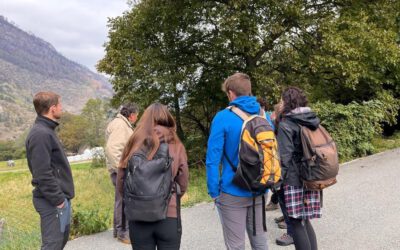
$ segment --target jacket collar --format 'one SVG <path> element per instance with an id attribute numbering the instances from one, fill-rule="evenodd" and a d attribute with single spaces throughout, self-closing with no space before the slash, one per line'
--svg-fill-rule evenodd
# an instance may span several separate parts
<path id="1" fill-rule="evenodd" d="M 307 113 L 312 111 L 310 107 L 300 107 L 296 108 L 290 111 L 289 114 L 296 114 Z"/>
<path id="2" fill-rule="evenodd" d="M 116 114 L 118 115 L 115 117 L 122 119 L 132 130 L 133 128 L 133 126 L 132 125 L 126 117 L 120 114 Z"/>
<path id="3" fill-rule="evenodd" d="M 59 123 L 44 116 L 40 115 L 38 115 L 35 121 L 35 123 L 44 125 L 45 126 L 53 130 L 59 125 Z"/>

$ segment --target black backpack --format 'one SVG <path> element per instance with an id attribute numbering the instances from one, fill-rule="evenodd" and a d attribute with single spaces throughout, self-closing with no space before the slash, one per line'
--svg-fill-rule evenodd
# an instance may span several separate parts
<path id="1" fill-rule="evenodd" d="M 231 106 L 227 108 L 240 117 L 243 121 L 239 145 L 239 162 L 238 166 L 234 166 L 224 150 L 224 155 L 235 174 L 232 181 L 236 185 L 242 188 L 250 191 L 256 194 L 262 194 L 269 188 L 273 188 L 279 185 L 281 177 L 281 169 L 279 156 L 275 134 L 271 126 L 265 117 L 265 113 L 261 108 L 259 114 L 249 115 L 235 106 Z"/>
<path id="2" fill-rule="evenodd" d="M 148 160 L 145 152 L 141 151 L 134 154 L 131 158 L 126 169 L 124 185 L 124 210 L 126 218 L 130 221 L 138 221 L 153 222 L 165 219 L 167 215 L 168 204 L 172 195 L 173 191 L 177 194 L 177 201 L 178 219 L 180 214 L 178 191 L 178 185 L 173 181 L 171 166 L 173 159 L 169 156 L 168 143 L 161 143 L 153 159 Z"/>
<path id="3" fill-rule="evenodd" d="M 265 117 L 265 113 L 261 108 L 259 114 L 250 115 L 241 110 L 237 107 L 233 106 L 227 108 L 240 117 L 243 121 L 239 145 L 239 163 L 236 167 L 229 158 L 224 149 L 224 155 L 235 174 L 232 181 L 235 185 L 253 193 L 253 234 L 256 235 L 255 200 L 257 196 L 262 195 L 262 218 L 264 231 L 266 231 L 265 204 L 265 199 L 264 192 L 269 188 L 275 188 L 280 185 L 281 175 L 281 169 L 279 155 L 277 147 L 277 143 L 273 129 Z"/>

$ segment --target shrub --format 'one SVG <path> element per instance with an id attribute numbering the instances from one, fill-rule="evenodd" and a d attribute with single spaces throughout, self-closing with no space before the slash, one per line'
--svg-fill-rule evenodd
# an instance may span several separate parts
<path id="1" fill-rule="evenodd" d="M 104 152 L 103 150 L 94 150 L 93 156 L 91 164 L 91 168 L 101 168 L 106 166 L 106 161 L 105 157 Z"/>
<path id="2" fill-rule="evenodd" d="M 81 209 L 78 205 L 76 211 L 74 210 L 72 214 L 71 231 L 71 237 L 75 238 L 83 235 L 87 235 L 107 230 L 109 225 L 110 215 L 109 211 L 102 213 L 99 212 L 99 209 L 93 209 L 89 210 Z"/>
<path id="3" fill-rule="evenodd" d="M 20 146 L 16 145 L 16 143 L 12 141 L 0 141 L 0 161 L 4 161 L 14 159 L 19 159 L 25 156 L 25 146 Z"/>
<path id="4" fill-rule="evenodd" d="M 373 153 L 374 152 L 374 148 L 371 142 L 375 135 L 381 133 L 381 122 L 385 121 L 391 117 L 398 114 L 394 110 L 398 110 L 392 106 L 399 105 L 378 100 L 372 100 L 374 101 L 363 102 L 362 104 L 354 102 L 347 105 L 336 104 L 329 101 L 317 103 L 313 105 L 313 109 L 318 115 L 322 123 L 331 134 L 337 143 L 341 161 L 343 161 Z"/>

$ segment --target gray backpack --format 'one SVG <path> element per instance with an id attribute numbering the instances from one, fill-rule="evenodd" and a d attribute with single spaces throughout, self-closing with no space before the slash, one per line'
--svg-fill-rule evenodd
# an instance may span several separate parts
<path id="1" fill-rule="evenodd" d="M 168 206 L 172 193 L 174 184 L 171 167 L 172 159 L 169 155 L 168 147 L 168 143 L 161 143 L 160 146 L 153 159 L 148 160 L 145 152 L 141 151 L 134 154 L 129 161 L 125 174 L 124 189 L 124 210 L 126 218 L 131 221 L 136 221 L 155 222 L 166 218 Z M 179 199 L 177 196 L 177 203 Z"/>

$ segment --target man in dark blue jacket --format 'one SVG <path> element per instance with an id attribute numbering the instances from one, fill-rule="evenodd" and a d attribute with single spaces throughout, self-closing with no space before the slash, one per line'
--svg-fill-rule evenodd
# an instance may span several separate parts
<path id="1" fill-rule="evenodd" d="M 74 185 L 70 166 L 66 156 L 54 130 L 59 125 L 56 121 L 61 117 L 62 111 L 60 96 L 52 92 L 39 92 L 34 97 L 33 103 L 37 114 L 35 122 L 26 139 L 26 151 L 29 169 L 32 175 L 33 195 L 33 203 L 36 210 L 40 214 L 42 243 L 41 250 L 56 250 L 63 249 L 68 239 L 70 227 L 71 207 L 70 201 L 74 196 Z"/>
<path id="2" fill-rule="evenodd" d="M 232 183 L 234 173 L 226 157 L 237 167 L 239 161 L 238 154 L 240 137 L 243 120 L 229 109 L 224 109 L 216 114 L 212 122 L 206 157 L 207 179 L 207 185 L 209 194 L 216 204 L 222 225 L 225 243 L 227 249 L 245 249 L 245 231 L 247 230 L 252 249 L 263 250 L 267 249 L 267 238 L 262 226 L 261 214 L 265 212 L 262 211 L 261 196 L 256 198 L 255 214 L 261 219 L 256 220 L 256 235 L 253 235 L 253 210 L 253 197 L 251 192 L 241 188 Z M 260 106 L 255 97 L 251 97 L 251 83 L 248 75 L 241 73 L 236 73 L 225 80 L 222 87 L 230 102 L 228 106 L 234 106 L 249 114 L 258 114 L 260 111 Z M 222 161 L 222 170 L 221 175 L 219 167 Z"/>

